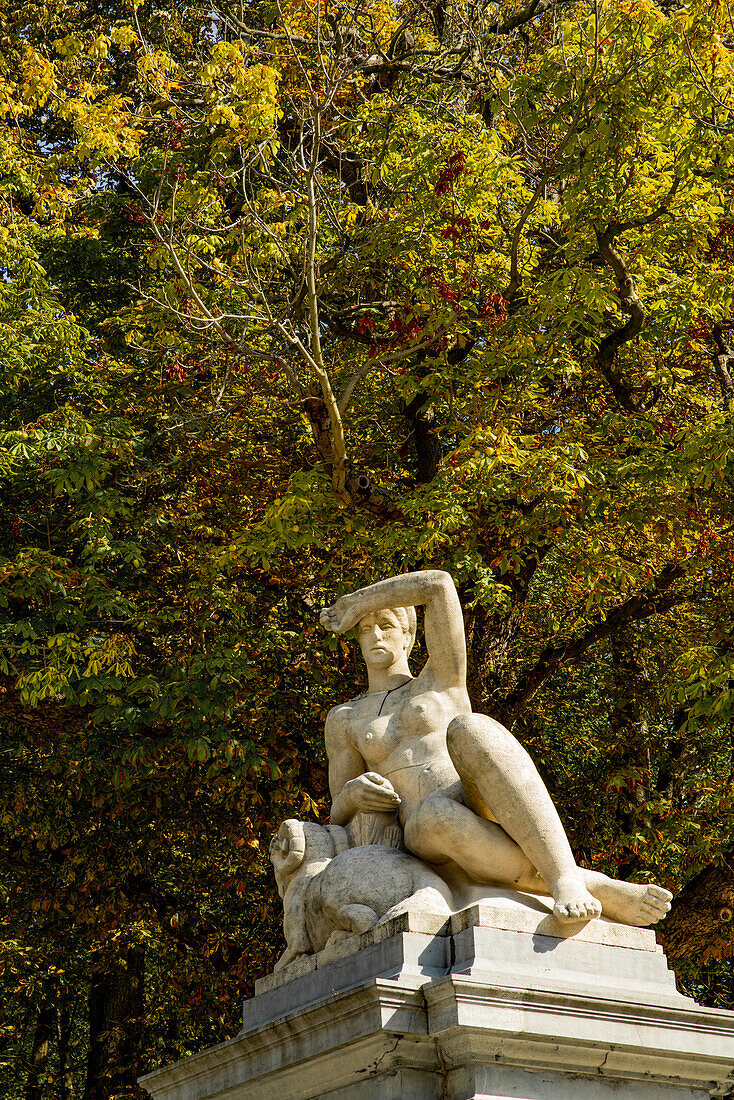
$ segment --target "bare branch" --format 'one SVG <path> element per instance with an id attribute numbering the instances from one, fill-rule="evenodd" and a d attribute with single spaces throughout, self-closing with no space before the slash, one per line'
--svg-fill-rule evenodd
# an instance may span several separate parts
<path id="1" fill-rule="evenodd" d="M 430 339 L 424 341 L 379 357 L 370 357 L 365 363 L 348 381 L 338 402 L 339 411 L 343 415 L 347 408 L 352 395 L 357 384 L 373 369 L 389 370 L 389 364 L 411 357 L 434 346 L 438 334 L 433 334 Z"/>
<path id="2" fill-rule="evenodd" d="M 723 108 L 727 113 L 732 113 L 732 106 L 723 102 L 715 93 L 706 78 L 693 56 L 688 39 L 684 31 L 683 37 L 690 62 L 695 68 L 705 89 L 716 104 Z"/>
<path id="3" fill-rule="evenodd" d="M 307 171 L 306 182 L 309 222 L 308 239 L 305 259 L 306 269 L 306 289 L 311 337 L 311 353 L 312 365 L 319 382 L 325 406 L 328 413 L 333 441 L 332 479 L 335 495 L 344 503 L 352 503 L 345 488 L 347 459 L 343 424 L 340 411 L 324 365 L 321 345 L 319 309 L 316 284 L 316 254 L 318 223 L 318 211 L 314 179 L 320 155 L 320 112 L 316 110 L 313 117 L 314 129 L 310 164 Z"/>

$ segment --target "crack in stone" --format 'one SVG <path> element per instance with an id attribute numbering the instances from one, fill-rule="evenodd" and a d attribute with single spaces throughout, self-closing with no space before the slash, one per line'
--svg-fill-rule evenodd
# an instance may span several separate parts
<path id="1" fill-rule="evenodd" d="M 606 1064 L 609 1057 L 612 1052 L 611 1048 L 606 1053 L 602 1062 L 597 1068 L 597 1073 L 602 1075 Z"/>
<path id="2" fill-rule="evenodd" d="M 401 1036 L 396 1037 L 394 1045 L 377 1058 L 372 1065 L 367 1067 L 361 1071 L 368 1078 L 372 1077 L 378 1072 L 380 1065 L 386 1057 L 390 1055 L 396 1051 L 401 1041 Z"/>

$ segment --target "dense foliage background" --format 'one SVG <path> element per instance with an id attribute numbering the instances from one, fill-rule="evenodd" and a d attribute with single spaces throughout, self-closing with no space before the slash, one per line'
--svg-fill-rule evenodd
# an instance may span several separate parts
<path id="1" fill-rule="evenodd" d="M 440 565 L 454 574 L 465 602 L 473 706 L 509 723 L 541 767 L 582 862 L 621 877 L 652 878 L 679 892 L 663 941 L 687 989 L 709 1003 L 732 1006 L 733 527 L 734 29 L 726 4 L 622 0 L 531 0 L 530 5 L 462 0 L 255 0 L 232 5 L 6 0 L 0 9 L 0 485 L 0 898 L 2 1002 L 0 1089 L 13 1100 L 99 1100 L 140 1096 L 135 1076 L 237 1032 L 241 1000 L 280 951 L 280 908 L 266 856 L 268 837 L 283 817 L 327 814 L 322 722 L 329 704 L 360 689 L 360 669 L 350 643 L 319 631 L 316 611 L 338 593 L 401 570 Z"/>

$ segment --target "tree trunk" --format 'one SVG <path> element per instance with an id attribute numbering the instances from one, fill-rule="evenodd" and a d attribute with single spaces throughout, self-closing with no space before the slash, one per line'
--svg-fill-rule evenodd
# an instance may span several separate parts
<path id="1" fill-rule="evenodd" d="M 486 611 L 480 603 L 471 608 L 466 608 L 463 589 L 459 589 L 464 614 L 465 633 L 467 644 L 467 687 L 473 712 L 487 713 L 486 669 L 485 644 L 487 621 Z"/>
<path id="2" fill-rule="evenodd" d="M 619 790 L 616 809 L 616 816 L 621 832 L 630 836 L 650 823 L 645 819 L 647 793 L 641 774 L 649 770 L 649 745 L 647 717 L 645 711 L 645 698 L 648 681 L 647 672 L 639 656 L 639 639 L 634 627 L 626 626 L 612 639 L 613 699 L 610 721 L 613 737 L 613 758 L 617 765 L 631 765 L 638 775 L 632 774 L 626 787 Z M 641 866 L 637 853 L 630 846 L 618 866 L 617 873 L 620 878 L 626 879 Z"/>
<path id="3" fill-rule="evenodd" d="M 59 1100 L 70 1100 L 73 1095 L 73 1074 L 70 1064 L 70 1052 L 72 1044 L 73 1015 L 70 1004 L 70 996 L 68 990 L 62 990 L 60 994 L 59 1011 L 58 1046 L 58 1088 Z"/>
<path id="4" fill-rule="evenodd" d="M 111 961 L 109 967 L 93 974 L 89 1000 L 89 1019 L 90 1039 L 84 1100 L 129 1100 L 146 1095 L 136 1085 L 140 1055 L 144 993 L 144 948 L 136 947 L 127 950 L 123 957 Z"/>
<path id="5" fill-rule="evenodd" d="M 664 949 L 673 962 L 694 960 L 704 964 L 711 960 L 734 957 L 734 845 L 729 844 L 713 861 L 690 880 L 673 900 L 671 911 L 661 926 Z M 681 740 L 671 742 L 680 757 L 683 752 L 683 737 L 680 733 L 688 716 L 687 712 L 682 709 L 676 712 L 674 727 Z M 734 747 L 734 721 L 729 721 L 730 742 Z M 733 761 L 727 786 L 731 787 L 734 782 L 734 765 Z M 728 686 L 731 691 L 734 686 L 730 679 Z"/>
<path id="6" fill-rule="evenodd" d="M 53 987 L 47 985 L 42 993 L 37 1014 L 33 1040 L 25 1086 L 24 1100 L 41 1100 L 42 1094 L 42 1086 L 41 1079 L 46 1069 L 56 1013 L 56 1006 L 53 996 Z"/>
<path id="7" fill-rule="evenodd" d="M 426 393 L 420 391 L 405 407 L 405 416 L 415 448 L 417 463 L 416 480 L 422 484 L 429 483 L 436 477 L 441 457 L 441 447 L 437 429 L 435 411 Z"/>
<path id="8" fill-rule="evenodd" d="M 685 749 L 685 737 L 681 732 L 688 718 L 688 709 L 679 706 L 673 714 L 673 724 L 674 736 L 667 740 L 659 758 L 658 773 L 656 785 L 657 791 L 669 797 L 674 799 L 682 759 Z"/>
<path id="9" fill-rule="evenodd" d="M 730 848 L 721 856 L 721 861 L 706 867 L 688 883 L 673 901 L 671 911 L 661 926 L 663 946 L 671 961 L 690 959 L 705 962 L 713 958 L 730 957 L 734 954 L 732 936 L 734 913 L 734 848 Z"/>

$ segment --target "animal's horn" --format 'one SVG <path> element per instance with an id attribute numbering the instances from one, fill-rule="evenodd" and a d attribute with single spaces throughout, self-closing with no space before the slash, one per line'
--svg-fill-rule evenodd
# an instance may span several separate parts
<path id="1" fill-rule="evenodd" d="M 271 845 L 270 857 L 278 874 L 286 876 L 294 873 L 301 864 L 304 857 L 306 844 L 303 823 L 295 819 L 288 819 L 282 823 Z"/>

